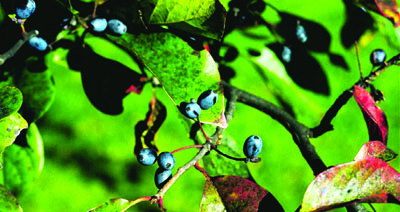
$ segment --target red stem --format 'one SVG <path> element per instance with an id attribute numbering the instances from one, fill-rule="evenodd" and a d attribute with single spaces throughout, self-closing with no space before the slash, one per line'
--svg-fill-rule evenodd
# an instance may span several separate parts
<path id="1" fill-rule="evenodd" d="M 203 128 L 199 118 L 197 119 L 201 130 L 207 142 L 210 142 L 210 139 L 206 134 Z"/>
<path id="2" fill-rule="evenodd" d="M 191 148 L 201 148 L 204 146 L 200 145 L 190 145 L 192 146 L 188 146 L 177 149 L 171 152 L 171 154 L 173 154 L 182 150 L 188 149 Z"/>

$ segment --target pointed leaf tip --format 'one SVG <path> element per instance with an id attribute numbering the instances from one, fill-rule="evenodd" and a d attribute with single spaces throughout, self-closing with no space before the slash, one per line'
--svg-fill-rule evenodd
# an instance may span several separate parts
<path id="1" fill-rule="evenodd" d="M 359 106 L 362 111 L 365 120 L 367 124 L 369 135 L 369 140 L 378 140 L 386 145 L 388 136 L 388 124 L 386 116 L 382 110 L 376 105 L 374 100 L 370 93 L 363 88 L 359 86 L 355 85 L 354 87 L 355 91 L 354 91 L 353 95 Z"/>

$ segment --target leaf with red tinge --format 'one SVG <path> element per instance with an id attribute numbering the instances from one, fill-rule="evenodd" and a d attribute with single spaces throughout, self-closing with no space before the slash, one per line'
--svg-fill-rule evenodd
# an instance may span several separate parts
<path id="1" fill-rule="evenodd" d="M 365 120 L 367 124 L 369 135 L 369 140 L 377 140 L 383 142 L 386 146 L 388 135 L 388 125 L 386 116 L 382 110 L 377 106 L 375 104 L 373 97 L 363 88 L 359 86 L 355 85 L 355 90 L 353 94 L 354 97 L 362 111 Z"/>
<path id="2" fill-rule="evenodd" d="M 260 203 L 263 199 L 269 192 L 260 186 L 253 182 L 244 178 L 236 176 L 218 176 L 216 177 L 211 177 L 211 181 L 217 190 L 220 197 L 227 211 L 235 211 L 250 212 L 257 211 L 260 205 Z"/>
<path id="3" fill-rule="evenodd" d="M 166 109 L 162 102 L 161 102 L 154 96 L 151 101 L 149 105 L 149 111 L 147 112 L 145 120 L 140 121 L 136 124 L 135 129 L 135 135 L 136 141 L 134 151 L 135 157 L 144 146 L 144 145 L 157 151 L 159 151 L 155 144 L 156 136 L 158 131 L 166 118 Z"/>
<path id="4" fill-rule="evenodd" d="M 199 212 L 221 212 L 226 211 L 226 209 L 219 194 L 217 189 L 209 177 L 208 178 L 207 176 L 206 181 L 204 188 L 203 195 L 201 200 Z"/>
<path id="5" fill-rule="evenodd" d="M 375 203 L 393 203 L 400 204 L 400 174 L 384 161 L 373 157 L 368 158 L 336 166 L 325 171 L 318 175 L 310 184 L 304 196 L 300 212 L 317 211 L 324 211 L 344 206 L 349 204 L 362 202 Z"/>
<path id="6" fill-rule="evenodd" d="M 390 149 L 385 146 L 382 142 L 378 141 L 369 141 L 368 143 L 364 144 L 356 156 L 354 160 L 361 160 L 365 159 L 369 157 L 373 157 L 378 158 L 387 162 L 396 158 L 398 154 L 397 154 Z"/>
<path id="7" fill-rule="evenodd" d="M 356 2 L 369 9 L 389 19 L 394 25 L 396 27 L 400 26 L 400 14 L 396 0 L 357 0 Z"/>

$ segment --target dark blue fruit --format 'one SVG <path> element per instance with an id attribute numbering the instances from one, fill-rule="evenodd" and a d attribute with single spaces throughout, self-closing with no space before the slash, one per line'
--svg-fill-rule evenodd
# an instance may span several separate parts
<path id="1" fill-rule="evenodd" d="M 303 26 L 299 24 L 298 24 L 296 28 L 296 34 L 297 38 L 300 42 L 305 43 L 307 41 L 307 37 L 306 32 Z"/>
<path id="2" fill-rule="evenodd" d="M 43 38 L 39 37 L 33 37 L 29 39 L 29 44 L 34 48 L 40 51 L 43 51 L 47 49 L 47 45 L 48 45 L 46 41 Z"/>
<path id="3" fill-rule="evenodd" d="M 157 158 L 157 152 L 152 149 L 147 148 L 140 150 L 140 151 L 137 157 L 139 163 L 143 165 L 148 166 L 154 164 Z"/>
<path id="4" fill-rule="evenodd" d="M 28 0 L 26 4 L 22 6 L 16 8 L 16 14 L 19 18 L 24 19 L 26 19 L 31 16 L 34 12 L 36 8 L 36 5 L 34 1 L 32 0 Z"/>
<path id="5" fill-rule="evenodd" d="M 175 163 L 175 159 L 173 155 L 169 152 L 163 152 L 159 155 L 158 160 L 158 164 L 161 168 L 170 170 L 174 167 Z"/>
<path id="6" fill-rule="evenodd" d="M 199 115 L 200 117 L 201 110 L 200 106 L 193 100 L 192 99 L 191 103 L 187 104 L 185 108 L 185 112 L 188 117 L 193 119 L 198 117 Z"/>
<path id="7" fill-rule="evenodd" d="M 243 150 L 246 157 L 250 158 L 254 158 L 258 156 L 261 151 L 263 143 L 260 137 L 255 135 L 251 135 L 253 136 L 248 137 L 245 142 L 244 145 Z"/>
<path id="8" fill-rule="evenodd" d="M 155 176 L 155 183 L 158 189 L 160 189 L 171 179 L 172 175 L 171 170 L 167 170 L 160 168 L 159 167 L 156 171 Z"/>
<path id="9" fill-rule="evenodd" d="M 384 50 L 380 49 L 377 49 L 373 51 L 370 56 L 370 60 L 373 65 L 374 66 L 378 66 L 384 63 L 386 59 L 386 52 L 385 54 Z"/>
<path id="10" fill-rule="evenodd" d="M 107 27 L 107 20 L 104 18 L 95 18 L 97 19 L 93 19 L 90 23 L 93 29 L 93 31 L 98 32 L 103 32 Z"/>
<path id="11" fill-rule="evenodd" d="M 203 92 L 199 97 L 197 102 L 201 108 L 201 109 L 206 110 L 210 108 L 216 103 L 218 98 L 218 94 L 211 90 L 206 90 L 208 91 Z"/>
<path id="12" fill-rule="evenodd" d="M 122 35 L 123 34 L 127 31 L 127 26 L 123 23 L 120 21 L 116 19 L 112 19 L 108 21 L 108 26 L 114 33 Z"/>

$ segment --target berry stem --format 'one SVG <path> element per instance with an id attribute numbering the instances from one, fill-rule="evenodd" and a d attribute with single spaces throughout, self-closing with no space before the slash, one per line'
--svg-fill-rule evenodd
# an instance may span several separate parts
<path id="1" fill-rule="evenodd" d="M 171 154 L 173 154 L 182 150 L 183 150 L 191 148 L 201 148 L 204 146 L 202 145 L 190 145 L 192 146 L 188 146 L 177 149 L 171 152 Z"/>
<path id="2" fill-rule="evenodd" d="M 197 118 L 198 122 L 198 123 L 203 134 L 207 142 L 210 142 L 210 139 L 205 132 L 202 126 L 201 122 L 199 118 Z"/>
<path id="3" fill-rule="evenodd" d="M 212 145 L 212 149 L 214 150 L 221 155 L 227 158 L 237 161 L 241 161 L 246 162 L 246 163 L 250 161 L 251 162 L 257 162 L 261 161 L 261 158 L 239 158 L 228 155 L 217 149 L 218 148 L 214 145 Z"/>
<path id="4" fill-rule="evenodd" d="M 209 176 L 205 170 L 201 167 L 200 166 L 198 162 L 196 162 L 196 164 L 194 166 L 197 170 L 201 172 L 205 177 L 206 178 L 207 178 L 208 180 Z"/>
<path id="5" fill-rule="evenodd" d="M 357 58 L 360 75 L 360 77 L 361 81 L 364 81 L 364 79 L 362 71 L 361 64 L 359 57 L 358 44 L 356 40 L 355 42 L 355 47 Z"/>

